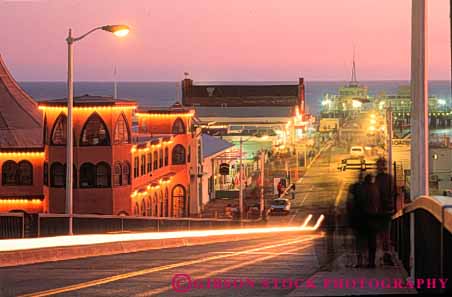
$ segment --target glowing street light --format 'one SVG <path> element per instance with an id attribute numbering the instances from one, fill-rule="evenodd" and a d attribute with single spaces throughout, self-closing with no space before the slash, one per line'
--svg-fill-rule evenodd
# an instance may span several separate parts
<path id="1" fill-rule="evenodd" d="M 129 34 L 130 29 L 128 26 L 124 25 L 105 25 L 107 26 L 103 26 L 101 29 L 112 33 L 118 37 L 124 37 Z"/>
<path id="2" fill-rule="evenodd" d="M 73 44 L 87 36 L 93 32 L 99 30 L 103 30 L 114 34 L 119 37 L 126 36 L 130 30 L 128 26 L 124 25 L 108 25 L 97 27 L 78 37 L 72 37 L 72 29 L 69 29 L 68 36 L 66 40 L 68 47 L 68 70 L 67 85 L 68 89 L 67 110 L 67 131 L 66 140 L 67 144 L 66 159 L 67 157 L 66 166 L 66 211 L 69 216 L 69 222 L 68 231 L 69 235 L 73 235 L 73 199 L 72 195 L 73 185 L 73 121 L 72 117 L 73 105 L 73 91 L 74 87 L 73 78 Z"/>

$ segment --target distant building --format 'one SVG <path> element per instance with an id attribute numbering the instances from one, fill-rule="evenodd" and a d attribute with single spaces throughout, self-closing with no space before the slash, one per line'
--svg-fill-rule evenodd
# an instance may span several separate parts
<path id="1" fill-rule="evenodd" d="M 182 81 L 182 103 L 186 106 L 234 107 L 257 106 L 287 107 L 298 108 L 300 113 L 304 113 L 305 107 L 304 79 L 300 78 L 298 84 L 290 85 L 199 85 L 195 85 L 191 79 L 187 78 Z"/>
<path id="2" fill-rule="evenodd" d="M 229 141 L 237 143 L 240 137 L 255 137 L 255 152 L 273 145 L 284 147 L 293 143 L 295 137 L 301 137 L 306 131 L 309 124 L 313 122 L 313 117 L 305 113 L 305 92 L 304 79 L 300 78 L 298 84 L 288 85 L 202 85 L 194 84 L 191 79 L 185 78 L 182 83 L 182 101 L 185 106 L 189 106 L 196 110 L 196 115 L 200 119 L 204 132 L 213 135 L 220 136 Z"/>
<path id="3" fill-rule="evenodd" d="M 382 110 L 391 105 L 393 112 L 394 127 L 400 129 L 407 129 L 410 127 L 411 115 L 410 117 L 411 109 L 411 93 L 410 86 L 400 86 L 396 95 L 388 95 L 384 93 L 377 95 L 374 101 L 374 108 Z M 448 128 L 452 127 L 452 107 L 450 101 L 447 99 L 430 96 L 428 100 L 429 122 L 429 126 L 431 129 L 442 128 Z"/>

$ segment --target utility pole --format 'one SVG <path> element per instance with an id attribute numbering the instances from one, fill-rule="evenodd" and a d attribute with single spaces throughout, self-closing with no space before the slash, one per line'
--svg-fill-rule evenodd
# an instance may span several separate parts
<path id="1" fill-rule="evenodd" d="M 387 144 L 388 156 L 388 172 L 392 177 L 393 171 L 392 165 L 393 161 L 392 150 L 393 130 L 393 116 L 391 104 L 389 101 L 389 106 L 386 111 L 387 129 L 387 140 L 388 146 Z"/>
<path id="2" fill-rule="evenodd" d="M 260 172 L 261 177 L 261 181 L 260 198 L 260 202 L 259 206 L 260 216 L 262 219 L 265 210 L 264 205 L 264 177 L 265 159 L 265 153 L 264 149 L 261 153 L 261 174 Z"/>
<path id="3" fill-rule="evenodd" d="M 242 221 L 243 217 L 243 174 L 242 170 L 243 170 L 242 166 L 243 160 L 243 140 L 241 135 L 240 137 L 240 150 L 239 169 L 239 206 L 240 218 Z"/>
<path id="4" fill-rule="evenodd" d="M 428 89 L 427 46 L 427 0 L 412 0 L 412 34 L 411 39 L 412 43 L 411 48 L 411 93 L 412 101 L 411 124 L 411 132 L 412 136 L 411 143 L 411 176 L 410 185 L 411 201 L 420 196 L 429 194 L 428 143 Z M 414 213 L 410 213 L 410 276 L 413 280 L 415 276 L 415 225 Z"/>

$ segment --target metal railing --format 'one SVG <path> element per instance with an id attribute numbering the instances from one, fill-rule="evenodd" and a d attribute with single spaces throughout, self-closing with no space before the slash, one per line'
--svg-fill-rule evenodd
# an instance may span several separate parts
<path id="1" fill-rule="evenodd" d="M 0 239 L 15 238 L 23 238 L 25 235 L 25 222 L 24 213 L 17 212 L 19 213 L 0 213 Z"/>
<path id="2" fill-rule="evenodd" d="M 77 214 L 73 216 L 73 228 L 74 234 L 91 234 L 108 233 L 131 232 L 155 232 L 178 231 L 200 230 L 213 228 L 217 229 L 247 226 L 252 226 L 261 224 L 261 220 L 243 220 L 243 221 L 227 219 L 195 218 L 152 217 L 100 215 L 89 215 Z M 64 214 L 38 214 L 38 237 L 66 235 L 68 231 L 68 215 Z"/>
<path id="3" fill-rule="evenodd" d="M 392 239 L 397 255 L 408 272 L 414 263 L 415 279 L 421 278 L 425 279 L 430 278 L 443 278 L 452 279 L 452 198 L 436 196 L 431 197 L 427 196 L 421 196 L 414 201 L 408 204 L 394 215 L 391 233 Z M 410 257 L 410 251 L 411 235 L 410 231 L 411 223 L 410 215 L 414 215 L 414 262 Z M 452 293 L 452 285 L 447 283 L 446 292 Z M 437 287 L 437 292 L 445 292 Z M 430 288 L 428 292 L 432 292 Z"/>

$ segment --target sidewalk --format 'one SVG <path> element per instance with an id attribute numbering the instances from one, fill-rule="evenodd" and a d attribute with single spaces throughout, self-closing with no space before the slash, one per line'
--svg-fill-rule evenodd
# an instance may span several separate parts
<path id="1" fill-rule="evenodd" d="M 415 289 L 401 287 L 405 286 L 405 280 L 407 276 L 403 268 L 398 265 L 391 267 L 378 267 L 374 269 L 364 268 L 358 268 L 346 267 L 346 255 L 342 255 L 332 263 L 330 269 L 321 269 L 310 277 L 315 284 L 315 288 L 298 288 L 291 292 L 288 296 L 292 297 L 305 296 L 341 296 L 364 295 L 409 294 L 417 294 Z"/>

